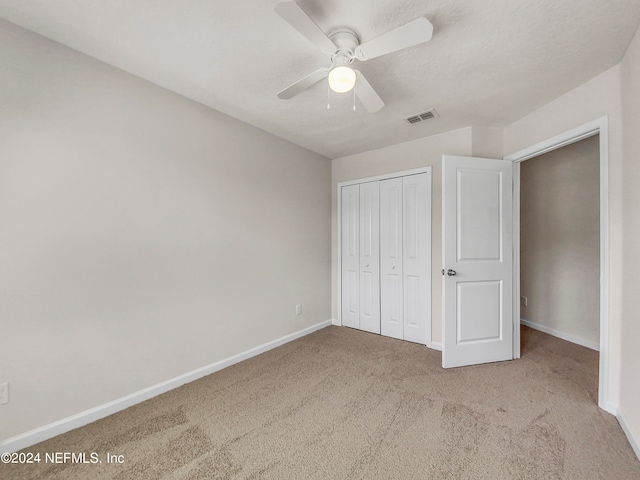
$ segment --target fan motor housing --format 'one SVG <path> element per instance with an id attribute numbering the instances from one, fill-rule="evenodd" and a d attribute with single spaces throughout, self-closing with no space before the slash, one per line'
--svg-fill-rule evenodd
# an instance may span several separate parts
<path id="1" fill-rule="evenodd" d="M 354 51 L 360 43 L 357 33 L 352 29 L 345 26 L 334 28 L 328 35 L 328 36 L 332 42 L 336 45 L 337 49 L 333 56 L 333 57 L 346 56 L 351 60 L 355 57 Z"/>

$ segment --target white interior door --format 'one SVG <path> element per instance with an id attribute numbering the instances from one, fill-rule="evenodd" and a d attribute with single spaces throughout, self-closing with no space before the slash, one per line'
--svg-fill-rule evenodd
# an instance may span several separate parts
<path id="1" fill-rule="evenodd" d="M 428 173 L 403 177 L 403 268 L 404 316 L 404 340 L 425 344 L 430 343 L 431 307 L 431 248 L 430 189 L 431 181 Z"/>
<path id="2" fill-rule="evenodd" d="M 513 247 L 512 236 L 512 171 L 513 167 L 510 161 L 444 155 L 443 160 L 443 361 L 444 368 L 513 359 L 512 276 Z"/>
<path id="3" fill-rule="evenodd" d="M 359 210 L 359 185 L 342 186 L 341 193 L 341 303 L 341 312 L 342 324 L 354 328 L 359 328 L 360 301 L 359 286 L 360 273 Z"/>
<path id="4" fill-rule="evenodd" d="M 399 177 L 381 181 L 380 186 L 380 263 L 381 285 L 381 334 L 387 336 L 399 339 L 404 339 L 404 317 L 403 312 L 404 308 L 403 285 L 403 241 L 402 237 L 403 225 L 403 179 Z"/>
<path id="5" fill-rule="evenodd" d="M 359 236 L 360 240 L 360 302 L 359 329 L 380 334 L 380 285 L 379 254 L 379 181 L 360 184 L 359 188 L 360 226 Z"/>

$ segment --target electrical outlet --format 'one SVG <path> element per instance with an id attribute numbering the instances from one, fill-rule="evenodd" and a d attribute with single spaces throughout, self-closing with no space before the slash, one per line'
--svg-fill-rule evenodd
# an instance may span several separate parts
<path id="1" fill-rule="evenodd" d="M 302 311 L 301 304 L 297 304 L 296 307 L 296 315 L 301 315 Z"/>
<path id="2" fill-rule="evenodd" d="M 10 383 L 6 382 L 0 385 L 0 404 L 5 404 L 9 403 L 9 384 Z"/>
<path id="3" fill-rule="evenodd" d="M 528 307 L 528 298 L 525 296 L 521 296 L 521 305 L 526 307 L 527 305 Z"/>

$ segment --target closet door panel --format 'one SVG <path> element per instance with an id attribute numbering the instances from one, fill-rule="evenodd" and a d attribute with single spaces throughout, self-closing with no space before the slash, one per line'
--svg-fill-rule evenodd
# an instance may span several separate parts
<path id="1" fill-rule="evenodd" d="M 379 258 L 379 181 L 360 184 L 359 198 L 360 214 L 360 227 L 359 231 L 360 243 L 360 325 L 360 329 L 374 333 L 380 333 L 380 281 Z"/>
<path id="2" fill-rule="evenodd" d="M 402 223 L 403 184 L 402 177 L 380 181 L 380 267 L 381 289 L 381 334 L 394 338 L 403 339 L 404 322 L 403 287 L 403 256 Z"/>
<path id="3" fill-rule="evenodd" d="M 342 325 L 360 329 L 359 317 L 360 313 L 360 290 L 359 286 L 360 274 L 359 207 L 359 185 L 342 187 L 341 192 L 341 291 L 342 300 L 341 311 Z"/>
<path id="4" fill-rule="evenodd" d="M 430 179 L 428 173 L 403 177 L 403 273 L 404 317 L 404 339 L 415 342 L 425 344 L 431 339 L 429 329 L 431 316 L 430 237 Z"/>

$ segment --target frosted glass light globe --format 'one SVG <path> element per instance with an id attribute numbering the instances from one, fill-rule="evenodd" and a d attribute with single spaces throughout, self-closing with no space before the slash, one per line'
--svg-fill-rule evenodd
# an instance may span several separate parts
<path id="1" fill-rule="evenodd" d="M 356 81 L 356 74 L 354 70 L 347 66 L 338 66 L 329 71 L 328 80 L 329 86 L 335 93 L 344 93 L 353 89 Z"/>

